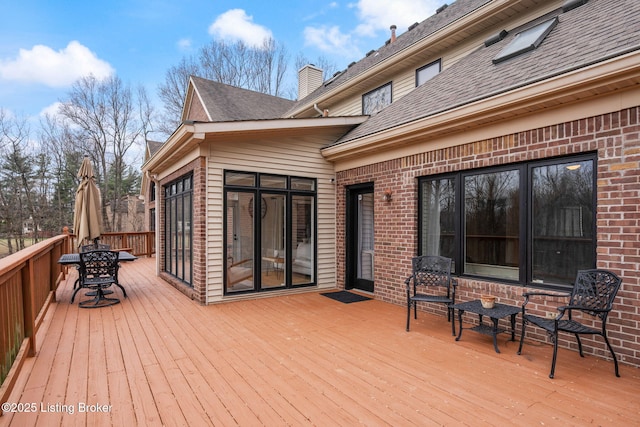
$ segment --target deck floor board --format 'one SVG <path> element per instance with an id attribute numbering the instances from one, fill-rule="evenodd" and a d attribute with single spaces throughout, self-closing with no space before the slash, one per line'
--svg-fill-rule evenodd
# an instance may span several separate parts
<path id="1" fill-rule="evenodd" d="M 119 305 L 87 310 L 69 302 L 77 273 L 72 269 L 57 293 L 57 300 L 50 308 L 38 338 L 37 357 L 27 360 L 9 401 L 42 405 L 53 410 L 28 413 L 5 413 L 0 419 L 0 427 L 92 425 L 97 426 L 148 426 L 211 425 L 215 426 L 294 425 L 532 425 L 640 425 L 640 370 L 621 364 L 621 378 L 614 377 L 613 362 L 591 356 L 580 358 L 576 351 L 560 350 L 555 380 L 548 379 L 552 347 L 527 341 L 522 356 L 516 355 L 517 345 L 504 334 L 498 338 L 501 353 L 496 355 L 490 338 L 467 330 L 457 343 L 445 318 L 420 312 L 409 333 L 405 332 L 406 308 L 374 300 L 345 305 L 320 295 L 317 291 L 230 302 L 208 306 L 199 305 L 154 275 L 154 259 L 143 258 L 123 266 L 119 274 L 129 298 L 116 289 Z M 108 405 L 108 412 L 78 412 L 79 404 Z M 73 414 L 56 408 L 74 408 Z"/>

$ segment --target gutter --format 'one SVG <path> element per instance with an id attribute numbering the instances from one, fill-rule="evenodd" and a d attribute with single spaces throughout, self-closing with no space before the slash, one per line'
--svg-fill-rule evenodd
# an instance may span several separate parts
<path id="1" fill-rule="evenodd" d="M 576 97 L 583 93 L 582 99 L 596 97 L 619 91 L 617 87 L 613 89 L 607 88 L 616 83 L 628 81 L 627 87 L 640 84 L 640 49 L 635 47 L 578 67 L 570 67 L 549 75 L 511 87 L 496 93 L 488 94 L 414 120 L 372 133 L 366 134 L 328 146 L 321 150 L 322 156 L 331 161 L 347 159 L 412 143 L 412 141 L 459 132 L 463 132 L 467 129 L 501 120 L 507 115 L 514 117 L 532 112 L 564 105 L 561 99 L 567 96 Z M 554 99 L 559 101 L 556 105 L 550 106 L 549 101 Z M 603 87 L 605 91 L 596 91 Z"/>

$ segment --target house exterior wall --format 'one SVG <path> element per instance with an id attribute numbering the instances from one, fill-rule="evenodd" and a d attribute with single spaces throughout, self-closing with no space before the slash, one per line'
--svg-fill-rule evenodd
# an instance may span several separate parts
<path id="1" fill-rule="evenodd" d="M 499 136 L 429 149 L 428 140 L 421 146 L 423 150 L 400 156 L 386 152 L 386 160 L 347 168 L 337 165 L 336 217 L 337 231 L 337 282 L 339 287 L 345 287 L 345 238 L 346 186 L 373 181 L 375 188 L 375 298 L 392 303 L 406 305 L 405 279 L 410 274 L 411 258 L 417 254 L 418 196 L 418 177 L 581 153 L 597 152 L 597 254 L 596 267 L 613 271 L 622 278 L 622 286 L 615 301 L 608 325 L 609 337 L 621 362 L 640 367 L 640 314 L 637 308 L 640 291 L 640 245 L 637 240 L 640 230 L 640 108 L 636 106 L 618 111 L 505 134 Z M 457 301 L 477 299 L 483 293 L 495 294 L 502 303 L 517 305 L 522 303 L 522 293 L 532 289 L 498 282 L 458 277 Z M 583 338 L 585 352 L 608 358 L 608 350 L 600 338 L 591 339 Z M 530 328 L 527 336 L 543 341 L 547 339 L 545 334 Z M 384 203 L 381 198 L 384 189 L 392 189 L 393 201 Z M 560 346 L 575 348 L 575 340 L 561 337 Z M 544 312 L 556 310 L 551 301 L 547 306 L 543 303 L 534 308 Z M 447 313 L 440 305 L 428 309 L 443 316 Z"/>
<path id="2" fill-rule="evenodd" d="M 280 137 L 273 140 L 251 140 L 228 142 L 212 142 L 208 144 L 206 188 L 207 212 L 206 239 L 206 299 L 206 303 L 214 303 L 229 299 L 237 299 L 238 295 L 224 297 L 223 266 L 224 259 L 223 220 L 223 178 L 225 170 L 268 173 L 313 178 L 317 179 L 317 255 L 317 286 L 312 289 L 335 288 L 335 190 L 333 165 L 321 156 L 320 148 L 328 143 L 327 139 L 318 137 L 292 138 Z M 262 295 L 273 295 L 281 291 L 266 291 Z M 256 293 L 243 295 L 242 297 L 256 297 Z"/>

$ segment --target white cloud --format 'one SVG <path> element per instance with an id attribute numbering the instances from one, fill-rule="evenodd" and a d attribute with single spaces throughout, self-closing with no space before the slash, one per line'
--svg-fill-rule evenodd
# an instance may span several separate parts
<path id="1" fill-rule="evenodd" d="M 246 14 L 245 10 L 239 9 L 232 9 L 218 16 L 214 22 L 209 26 L 209 34 L 220 38 L 224 40 L 237 41 L 241 41 L 246 44 L 253 47 L 261 47 L 265 39 L 273 37 L 272 32 L 267 28 L 253 22 L 253 17 Z"/>
<path id="2" fill-rule="evenodd" d="M 188 51 L 190 50 L 192 46 L 192 42 L 191 39 L 185 38 L 181 38 L 177 43 L 178 48 L 182 51 Z"/>
<path id="3" fill-rule="evenodd" d="M 59 113 L 59 110 L 63 103 L 59 102 L 54 102 L 54 103 L 44 108 L 40 111 L 39 116 L 43 117 L 46 115 L 48 115 L 52 117 L 57 117 Z"/>
<path id="4" fill-rule="evenodd" d="M 362 39 L 377 36 L 382 32 L 386 38 L 390 37 L 390 25 L 396 25 L 398 35 L 405 31 L 412 23 L 420 22 L 433 14 L 437 8 L 442 4 L 442 0 L 358 0 L 357 3 L 349 3 L 347 7 L 355 11 L 359 24 L 350 31 L 341 31 L 338 26 L 307 26 L 304 31 L 305 45 L 315 47 L 328 54 L 336 54 L 349 58 L 360 57 L 358 46 L 370 45 L 370 42 Z M 332 8 L 337 4 L 331 3 Z"/>
<path id="5" fill-rule="evenodd" d="M 304 30 L 305 45 L 309 46 L 313 46 L 324 52 L 338 55 L 346 57 L 354 57 L 361 56 L 353 41 L 351 35 L 341 32 L 338 26 L 329 27 L 325 26 L 320 27 L 306 27 Z"/>
<path id="6" fill-rule="evenodd" d="M 442 0 L 359 0 L 355 6 L 357 10 L 358 17 L 361 22 L 355 30 L 356 34 L 364 36 L 374 36 L 376 32 L 381 30 L 388 31 L 391 25 L 396 25 L 398 29 L 398 34 L 405 31 L 407 27 L 416 22 L 420 22 L 433 14 L 437 8 L 443 4 Z"/>
<path id="7" fill-rule="evenodd" d="M 66 48 L 56 51 L 46 45 L 36 45 L 30 50 L 20 49 L 17 59 L 0 60 L 0 79 L 5 80 L 29 83 L 39 83 L 53 87 L 64 87 L 70 85 L 79 78 L 92 74 L 99 79 L 103 79 L 113 74 L 114 70 L 109 63 L 100 59 L 91 51 L 77 41 L 71 41 Z"/>

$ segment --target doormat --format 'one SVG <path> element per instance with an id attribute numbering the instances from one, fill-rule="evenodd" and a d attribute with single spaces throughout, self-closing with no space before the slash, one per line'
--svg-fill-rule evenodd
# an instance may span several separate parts
<path id="1" fill-rule="evenodd" d="M 372 298 L 353 293 L 346 291 L 337 291 L 333 292 L 328 292 L 319 294 L 327 297 L 346 304 L 351 303 L 369 300 Z"/>

